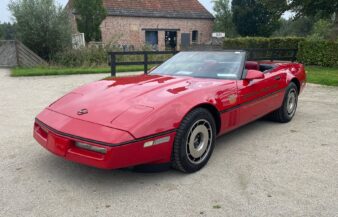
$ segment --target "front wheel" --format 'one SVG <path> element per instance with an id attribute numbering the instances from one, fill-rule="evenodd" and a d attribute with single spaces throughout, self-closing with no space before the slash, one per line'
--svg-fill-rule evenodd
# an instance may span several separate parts
<path id="1" fill-rule="evenodd" d="M 272 120 L 283 123 L 287 123 L 291 121 L 295 115 L 297 109 L 298 103 L 298 96 L 299 91 L 295 83 L 291 82 L 293 83 L 290 83 L 286 90 L 286 92 L 282 106 L 277 110 L 273 112 L 269 115 Z"/>
<path id="2" fill-rule="evenodd" d="M 196 172 L 204 167 L 207 163 L 210 158 L 214 148 L 215 139 L 216 135 L 216 128 L 215 121 L 213 117 L 207 109 L 201 108 L 197 108 L 189 113 L 184 119 L 181 124 L 177 132 L 174 144 L 172 158 L 172 163 L 173 167 L 183 172 L 190 173 Z"/>

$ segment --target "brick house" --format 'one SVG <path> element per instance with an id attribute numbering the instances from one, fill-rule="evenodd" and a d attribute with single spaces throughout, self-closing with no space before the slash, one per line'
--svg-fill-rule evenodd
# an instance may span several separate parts
<path id="1" fill-rule="evenodd" d="M 102 39 L 103 43 L 114 43 L 121 45 L 133 46 L 137 49 L 142 47 L 146 44 L 150 45 L 159 50 L 170 49 L 180 49 L 181 46 L 187 46 L 193 44 L 204 44 L 210 42 L 212 38 L 213 23 L 214 17 L 209 11 L 200 4 L 198 0 L 103 0 L 108 15 L 101 25 Z M 75 15 L 71 13 L 73 26 L 76 28 Z M 66 8 L 70 8 L 70 2 Z"/>

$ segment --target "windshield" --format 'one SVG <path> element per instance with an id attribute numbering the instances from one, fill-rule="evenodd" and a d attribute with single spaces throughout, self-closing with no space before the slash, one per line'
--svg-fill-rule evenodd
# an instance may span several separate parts
<path id="1" fill-rule="evenodd" d="M 186 76 L 195 77 L 221 79 L 236 80 L 240 78 L 242 73 L 245 59 L 245 52 L 232 52 L 229 51 L 225 52 L 181 52 L 176 55 L 161 65 L 149 74 L 156 75 Z"/>

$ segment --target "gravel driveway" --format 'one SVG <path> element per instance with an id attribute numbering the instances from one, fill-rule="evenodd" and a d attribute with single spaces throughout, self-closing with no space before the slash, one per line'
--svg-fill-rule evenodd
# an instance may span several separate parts
<path id="1" fill-rule="evenodd" d="M 56 157 L 46 151 L 32 139 L 32 128 L 35 115 L 51 102 L 75 87 L 101 78 L 106 75 L 88 75 L 11 78 L 8 70 L 0 69 L 0 216 L 8 217 L 15 216 L 58 216 L 157 216 L 269 216 L 314 216 L 338 216 L 338 89 L 314 85 L 309 85 L 300 99 L 298 112 L 293 122 L 289 124 L 279 124 L 261 120 L 244 127 L 220 138 L 217 142 L 214 153 L 208 165 L 201 171 L 189 176 L 173 170 L 161 173 L 145 174 L 126 170 L 104 171 L 72 163 Z"/>

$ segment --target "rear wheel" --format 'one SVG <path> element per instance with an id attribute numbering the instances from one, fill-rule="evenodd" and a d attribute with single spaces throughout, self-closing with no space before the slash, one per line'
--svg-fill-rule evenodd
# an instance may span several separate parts
<path id="1" fill-rule="evenodd" d="M 296 84 L 292 82 L 287 88 L 283 103 L 283 105 L 277 110 L 273 112 L 269 115 L 270 119 L 277 122 L 286 123 L 291 121 L 295 115 L 297 109 L 298 103 L 298 89 Z"/>
<path id="2" fill-rule="evenodd" d="M 208 110 L 201 108 L 197 108 L 191 112 L 185 117 L 180 126 L 177 132 L 174 144 L 172 158 L 172 163 L 173 167 L 183 172 L 190 173 L 196 172 L 205 166 L 210 158 L 214 148 L 214 144 L 216 135 L 216 128 L 215 121 L 213 117 Z"/>

